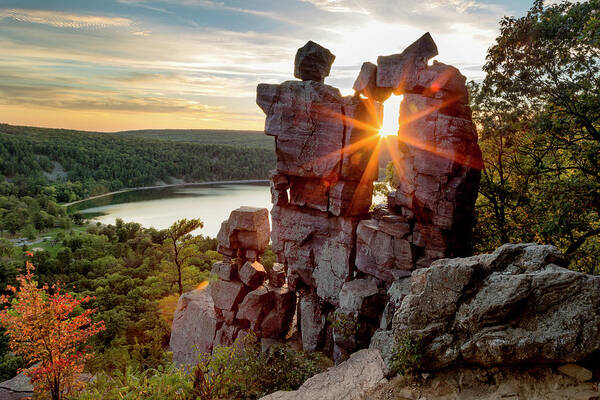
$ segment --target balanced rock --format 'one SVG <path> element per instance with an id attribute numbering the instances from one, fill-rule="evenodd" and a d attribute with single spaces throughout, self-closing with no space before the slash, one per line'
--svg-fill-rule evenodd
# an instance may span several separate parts
<path id="1" fill-rule="evenodd" d="M 298 49 L 295 58 L 294 76 L 304 81 L 312 80 L 313 81 L 322 82 L 330 73 L 331 66 L 335 59 L 335 56 L 327 49 L 312 41 L 308 41 L 304 46 Z"/>
<path id="2" fill-rule="evenodd" d="M 269 242 L 270 231 L 268 215 L 268 210 L 265 208 L 257 208 L 244 206 L 232 211 L 228 220 L 223 222 L 217 237 L 220 247 L 231 250 L 240 249 L 251 250 L 255 250 L 259 253 L 263 252 Z M 231 253 L 228 252 L 224 255 L 231 256 Z"/>
<path id="3" fill-rule="evenodd" d="M 487 367 L 503 365 L 553 363 L 570 363 L 582 360 L 600 350 L 600 306 L 600 277 L 588 275 L 563 268 L 564 259 L 556 247 L 533 244 L 505 244 L 492 253 L 465 258 L 437 260 L 428 268 L 416 270 L 412 275 L 411 292 L 404 299 L 394 318 L 393 329 L 395 333 L 421 338 L 424 349 L 422 365 L 425 369 L 444 368 L 457 363 L 471 363 Z"/>
<path id="4" fill-rule="evenodd" d="M 179 300 L 175 311 L 171 330 L 170 347 L 173 354 L 173 361 L 178 364 L 185 364 L 194 365 L 198 362 L 198 353 L 211 353 L 213 346 L 213 342 L 217 329 L 217 320 L 212 299 L 209 288 L 195 290 L 182 294 Z"/>

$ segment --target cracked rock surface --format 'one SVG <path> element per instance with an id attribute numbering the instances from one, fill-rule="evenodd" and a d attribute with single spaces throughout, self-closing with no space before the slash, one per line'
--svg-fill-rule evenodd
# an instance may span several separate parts
<path id="1" fill-rule="evenodd" d="M 565 264 L 561 254 L 554 246 L 531 244 L 505 244 L 492 253 L 465 258 L 437 260 L 428 268 L 415 271 L 412 276 L 411 290 L 394 316 L 393 329 L 396 334 L 403 332 L 414 338 L 420 337 L 425 348 L 422 366 L 426 369 L 437 369 L 464 363 L 491 366 L 523 364 L 548 364 L 580 361 L 600 350 L 600 277 L 572 271 L 560 266 Z"/>

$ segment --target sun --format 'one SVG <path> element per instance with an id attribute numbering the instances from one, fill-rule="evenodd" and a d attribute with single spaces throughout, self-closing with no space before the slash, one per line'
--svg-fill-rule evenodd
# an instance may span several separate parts
<path id="1" fill-rule="evenodd" d="M 389 136 L 397 135 L 399 130 L 399 126 L 398 119 L 400 104 L 402 100 L 402 96 L 391 96 L 384 104 L 384 113 L 383 117 L 382 126 L 379 132 L 379 136 L 383 138 Z"/>

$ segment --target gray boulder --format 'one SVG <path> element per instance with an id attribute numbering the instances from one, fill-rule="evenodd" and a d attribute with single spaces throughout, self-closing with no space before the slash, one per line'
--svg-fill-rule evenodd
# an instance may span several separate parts
<path id="1" fill-rule="evenodd" d="M 393 328 L 395 334 L 403 333 L 415 338 L 420 337 L 424 348 L 422 366 L 427 369 L 437 369 L 460 363 L 471 363 L 486 367 L 504 365 L 578 362 L 600 351 L 600 277 L 572 271 L 560 266 L 566 264 L 557 247 L 532 244 L 505 244 L 492 253 L 465 258 L 436 260 L 429 268 L 413 271 L 410 295 L 406 296 L 394 317 Z"/>
<path id="2" fill-rule="evenodd" d="M 362 399 L 366 392 L 373 388 L 378 384 L 384 382 L 385 366 L 378 350 L 370 349 L 363 349 L 351 355 L 348 360 L 324 372 L 311 377 L 297 391 L 279 391 L 260 399 L 263 400 L 355 400 Z"/>
<path id="3" fill-rule="evenodd" d="M 180 298 L 174 316 L 171 330 L 170 345 L 173 355 L 173 361 L 178 364 L 183 364 L 196 365 L 199 353 L 210 353 L 212 350 L 213 342 L 217 328 L 217 321 L 213 302 L 209 288 L 204 288 L 185 293 Z"/>
<path id="4" fill-rule="evenodd" d="M 294 76 L 304 81 L 310 80 L 314 81 L 323 82 L 324 78 L 328 76 L 335 57 L 329 50 L 312 41 L 308 41 L 303 47 L 299 48 L 296 54 L 295 61 Z"/>

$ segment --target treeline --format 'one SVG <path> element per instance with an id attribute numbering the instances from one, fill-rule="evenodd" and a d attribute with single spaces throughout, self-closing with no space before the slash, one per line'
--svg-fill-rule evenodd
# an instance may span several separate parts
<path id="1" fill-rule="evenodd" d="M 166 140 L 180 142 L 207 144 L 226 144 L 238 147 L 271 149 L 274 149 L 274 138 L 266 135 L 261 131 L 231 130 L 187 129 L 161 129 L 159 130 L 140 130 L 115 132 L 115 134 L 129 137 Z"/>
<path id="2" fill-rule="evenodd" d="M 275 162 L 274 149 L 258 148 L 246 148 L 221 144 L 202 144 L 148 139 L 125 135 L 14 126 L 2 124 L 0 130 L 0 194 L 29 195 L 45 194 L 59 202 L 67 202 L 93 195 L 129 187 L 147 186 L 154 185 L 158 181 L 170 182 L 172 178 L 196 182 L 251 179 L 266 179 Z"/>

